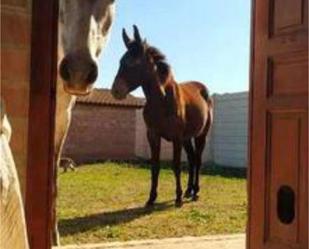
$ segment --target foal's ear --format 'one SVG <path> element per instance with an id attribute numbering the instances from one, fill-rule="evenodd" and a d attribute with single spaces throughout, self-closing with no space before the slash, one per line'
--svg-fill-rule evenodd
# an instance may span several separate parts
<path id="1" fill-rule="evenodd" d="M 135 41 L 141 44 L 142 42 L 142 40 L 137 26 L 135 25 L 133 25 L 134 33 L 134 37 Z"/>
<path id="2" fill-rule="evenodd" d="M 122 33 L 123 40 L 126 47 L 128 48 L 128 47 L 131 42 L 131 40 L 127 34 L 125 28 L 123 28 Z"/>

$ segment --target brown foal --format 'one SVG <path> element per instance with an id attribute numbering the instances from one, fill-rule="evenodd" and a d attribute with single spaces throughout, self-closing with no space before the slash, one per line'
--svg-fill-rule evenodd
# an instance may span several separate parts
<path id="1" fill-rule="evenodd" d="M 158 49 L 148 45 L 145 41 L 142 40 L 137 27 L 133 25 L 134 31 L 134 39 L 130 39 L 125 30 L 123 28 L 123 39 L 127 49 L 121 60 L 119 69 L 112 87 L 112 93 L 115 98 L 120 99 L 125 98 L 128 93 L 141 86 L 146 98 L 146 102 L 143 114 L 147 129 L 147 135 L 151 150 L 151 159 L 152 163 L 151 172 L 151 187 L 149 199 L 146 205 L 149 206 L 153 205 L 157 197 L 158 178 L 160 169 L 159 161 L 160 157 L 160 139 L 163 138 L 173 143 L 173 169 L 176 180 L 176 206 L 182 206 L 181 167 L 181 151 L 183 146 L 187 154 L 189 165 L 189 174 L 188 185 L 185 194 L 186 198 L 198 199 L 199 185 L 199 173 L 202 162 L 202 153 L 205 146 L 206 137 L 212 122 L 212 115 L 213 105 L 208 90 L 202 83 L 191 81 L 177 84 L 173 76 L 170 66 L 166 61 L 165 57 Z M 193 147 L 192 139 L 196 143 Z"/>

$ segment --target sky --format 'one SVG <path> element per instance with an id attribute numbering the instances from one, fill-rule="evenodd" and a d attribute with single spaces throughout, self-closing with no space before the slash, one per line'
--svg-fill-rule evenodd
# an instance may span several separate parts
<path id="1" fill-rule="evenodd" d="M 118 69 L 120 59 L 126 50 L 122 40 L 122 27 L 126 28 L 128 34 L 132 36 L 132 25 L 136 24 L 139 28 L 142 37 L 147 39 L 148 43 L 158 48 L 166 55 L 178 82 L 190 80 L 200 81 L 208 87 L 211 93 L 228 93 L 248 90 L 249 82 L 249 52 L 250 30 L 250 0 L 148 0 L 116 0 L 116 15 L 109 41 L 99 61 L 99 76 L 95 87 L 110 88 Z M 140 88 L 132 93 L 137 96 L 144 96 Z"/>

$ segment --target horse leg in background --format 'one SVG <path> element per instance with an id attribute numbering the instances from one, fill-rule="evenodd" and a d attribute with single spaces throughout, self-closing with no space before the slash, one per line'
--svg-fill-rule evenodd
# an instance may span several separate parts
<path id="1" fill-rule="evenodd" d="M 75 163 L 71 158 L 61 158 L 60 163 L 60 167 L 64 168 L 63 169 L 63 173 L 66 173 L 68 170 L 69 168 L 71 171 L 75 171 L 76 164 Z"/>
<path id="2" fill-rule="evenodd" d="M 195 154 L 193 146 L 191 140 L 188 140 L 183 143 L 183 146 L 187 154 L 188 161 L 189 165 L 189 172 L 187 188 L 184 195 L 185 198 L 189 198 L 192 197 L 193 186 L 195 169 Z"/>
<path id="3" fill-rule="evenodd" d="M 177 207 L 181 207 L 183 203 L 182 200 L 182 193 L 183 195 L 181 184 L 181 158 L 182 142 L 176 141 L 174 141 L 173 144 L 173 170 L 175 175 L 176 183 L 176 195 L 175 206 Z"/>
<path id="4" fill-rule="evenodd" d="M 160 157 L 160 149 L 161 141 L 160 136 L 149 130 L 147 132 L 147 136 L 151 151 L 151 188 L 148 201 L 147 200 L 146 206 L 152 206 L 154 203 L 157 197 L 157 192 L 158 180 L 160 169 L 160 161 L 159 163 Z"/>
<path id="5" fill-rule="evenodd" d="M 65 165 L 63 167 L 63 173 L 67 173 L 68 167 L 69 166 Z"/>
<path id="6" fill-rule="evenodd" d="M 70 167 L 71 171 L 75 171 L 76 167 L 76 166 L 75 162 L 71 159 L 70 158 L 69 169 Z"/>

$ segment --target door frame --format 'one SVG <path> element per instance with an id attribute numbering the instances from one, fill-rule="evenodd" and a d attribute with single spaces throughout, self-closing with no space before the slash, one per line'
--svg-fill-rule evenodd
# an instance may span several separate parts
<path id="1" fill-rule="evenodd" d="M 25 209 L 30 249 L 47 249 L 51 248 L 51 241 L 50 237 L 51 231 L 52 180 L 53 179 L 54 151 L 55 112 L 56 96 L 57 60 L 58 26 L 58 0 L 32 0 L 31 48 L 31 54 L 29 110 L 28 149 L 25 205 Z"/>
<path id="2" fill-rule="evenodd" d="M 256 0 L 251 0 L 250 24 L 250 49 L 249 82 L 249 97 L 248 120 L 248 146 L 247 144 L 248 150 L 247 155 L 248 159 L 247 172 L 247 215 L 246 238 L 246 248 L 249 249 L 251 248 L 250 244 L 251 238 L 250 228 L 251 218 L 251 211 L 252 207 L 251 192 L 252 186 L 251 188 L 252 167 L 251 169 L 252 161 L 252 155 L 251 151 L 252 145 L 252 138 L 251 140 L 253 129 L 253 102 L 254 96 L 253 98 L 254 88 L 254 76 L 253 78 L 254 73 L 255 43 L 255 4 Z"/>

